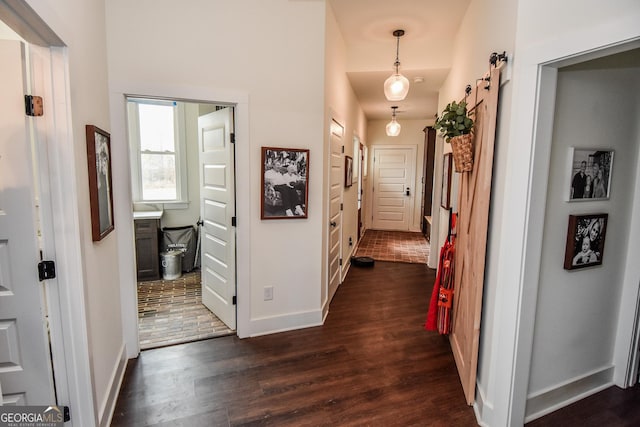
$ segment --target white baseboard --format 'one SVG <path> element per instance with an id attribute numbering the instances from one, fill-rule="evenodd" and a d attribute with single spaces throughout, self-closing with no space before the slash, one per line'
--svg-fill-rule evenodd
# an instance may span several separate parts
<path id="1" fill-rule="evenodd" d="M 562 383 L 528 395 L 527 401 L 525 419 L 525 423 L 534 420 L 577 401 L 581 400 L 589 396 L 614 385 L 612 378 L 613 378 L 614 366 L 608 366 L 590 372 Z"/>
<path id="2" fill-rule="evenodd" d="M 110 426 L 116 405 L 117 400 L 124 376 L 124 375 L 126 369 L 127 361 L 124 342 L 120 350 L 118 362 L 114 368 L 110 380 L 109 392 L 106 396 L 100 407 L 98 416 L 99 422 L 99 426 L 104 427 Z"/>
<path id="3" fill-rule="evenodd" d="M 265 335 L 292 330 L 308 328 L 308 327 L 321 326 L 323 323 L 323 309 L 318 309 L 305 312 L 301 312 L 282 315 L 265 317 L 253 319 L 250 322 L 251 337 Z"/>
<path id="4" fill-rule="evenodd" d="M 491 424 L 486 420 L 491 420 L 493 417 L 493 407 L 490 403 L 485 400 L 483 391 L 480 387 L 476 387 L 475 400 L 473 407 L 476 418 L 477 423 L 482 427 L 487 427 Z"/>

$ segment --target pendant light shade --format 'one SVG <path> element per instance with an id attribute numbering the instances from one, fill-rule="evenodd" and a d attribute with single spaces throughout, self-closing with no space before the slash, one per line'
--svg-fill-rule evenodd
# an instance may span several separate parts
<path id="1" fill-rule="evenodd" d="M 409 87 L 409 81 L 404 75 L 397 73 L 387 78 L 384 84 L 384 89 L 385 97 L 390 101 L 400 101 L 405 99 L 408 93 Z"/>
<path id="2" fill-rule="evenodd" d="M 392 109 L 392 119 L 386 126 L 386 132 L 387 136 L 398 136 L 400 133 L 401 129 L 401 125 L 397 122 L 396 117 L 396 112 L 397 106 L 393 106 Z"/>
<path id="3" fill-rule="evenodd" d="M 399 43 L 400 37 L 404 35 L 404 30 L 396 30 L 392 33 L 397 39 L 397 44 L 396 59 L 394 64 L 395 68 L 395 73 L 385 80 L 384 89 L 385 97 L 390 101 L 399 101 L 404 100 L 408 93 L 409 87 L 409 81 L 406 77 L 399 73 L 399 68 L 400 64 L 399 59 Z"/>

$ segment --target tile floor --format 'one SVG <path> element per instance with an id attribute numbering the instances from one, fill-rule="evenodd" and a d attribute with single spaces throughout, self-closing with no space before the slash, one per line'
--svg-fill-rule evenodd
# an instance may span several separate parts
<path id="1" fill-rule="evenodd" d="M 360 242 L 355 256 L 367 256 L 379 261 L 405 262 L 408 263 L 421 263 L 426 264 L 429 254 L 430 246 L 426 239 L 422 233 L 414 232 L 384 231 L 376 230 L 367 230 Z"/>
<path id="2" fill-rule="evenodd" d="M 210 338 L 218 336 L 236 334 L 231 330 L 201 303 L 201 293 L 200 270 L 184 274 L 181 278 L 174 280 L 162 280 L 139 282 L 138 287 L 139 337 L 141 349 L 147 349 Z"/>

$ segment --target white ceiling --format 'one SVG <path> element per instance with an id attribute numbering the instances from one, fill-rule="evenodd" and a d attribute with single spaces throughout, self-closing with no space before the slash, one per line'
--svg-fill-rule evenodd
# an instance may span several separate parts
<path id="1" fill-rule="evenodd" d="M 398 105 L 398 119 L 422 119 L 433 118 L 437 113 L 437 94 L 449 71 L 451 64 L 451 52 L 454 37 L 457 32 L 470 0 L 328 0 L 333 9 L 347 47 L 347 74 L 356 95 L 368 119 L 387 119 L 391 117 L 391 105 Z M 383 92 L 383 83 L 393 72 L 396 53 L 396 39 L 392 34 L 395 29 L 404 29 L 405 35 L 400 38 L 399 58 L 401 65 L 399 71 L 411 81 L 408 97 L 400 102 L 387 102 Z M 425 79 L 421 84 L 413 81 L 418 77 Z"/>

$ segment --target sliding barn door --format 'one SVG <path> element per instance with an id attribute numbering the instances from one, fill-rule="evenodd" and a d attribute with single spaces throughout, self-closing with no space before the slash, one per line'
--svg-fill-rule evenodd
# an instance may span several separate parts
<path id="1" fill-rule="evenodd" d="M 486 247 L 493 164 L 500 70 L 492 69 L 489 82 L 481 80 L 467 97 L 468 107 L 475 122 L 474 163 L 472 171 L 460 175 L 457 231 L 455 258 L 455 288 L 452 316 L 452 331 L 450 335 L 450 341 L 468 405 L 474 403 L 482 301 L 485 267 Z"/>

